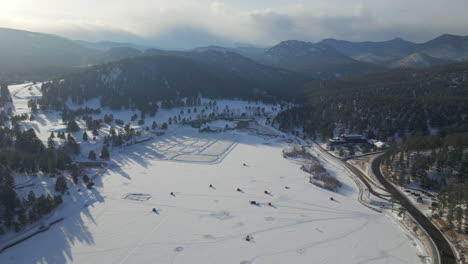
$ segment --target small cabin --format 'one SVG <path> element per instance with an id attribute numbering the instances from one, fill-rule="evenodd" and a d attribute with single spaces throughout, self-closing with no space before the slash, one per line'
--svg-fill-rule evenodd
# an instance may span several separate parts
<path id="1" fill-rule="evenodd" d="M 366 141 L 368 142 L 368 143 L 378 149 L 382 149 L 388 146 L 387 145 L 387 144 L 381 141 L 373 139 L 370 139 Z"/>

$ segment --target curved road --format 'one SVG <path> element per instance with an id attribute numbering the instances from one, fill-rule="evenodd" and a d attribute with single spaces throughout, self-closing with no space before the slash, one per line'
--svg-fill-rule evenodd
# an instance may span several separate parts
<path id="1" fill-rule="evenodd" d="M 352 165 L 346 162 L 346 159 L 342 159 L 330 154 L 328 151 L 323 148 L 320 144 L 315 141 L 313 141 L 315 145 L 322 154 L 330 157 L 335 160 L 340 162 L 349 170 L 359 178 L 361 182 L 365 185 L 369 192 L 375 196 L 385 200 L 389 199 L 391 195 L 385 194 L 380 193 L 374 190 L 373 186 L 369 183 L 364 174 L 364 173 Z"/>
<path id="2" fill-rule="evenodd" d="M 393 197 L 397 200 L 399 204 L 403 206 L 410 214 L 424 229 L 429 235 L 432 239 L 436 245 L 439 252 L 441 264 L 457 264 L 454 252 L 449 243 L 438 228 L 422 213 L 416 208 L 408 198 L 397 190 L 396 187 L 386 180 L 386 179 L 382 174 L 380 170 L 380 166 L 383 156 L 378 156 L 372 163 L 372 170 L 374 174 L 380 182 Z"/>
<path id="3" fill-rule="evenodd" d="M 380 166 L 383 155 L 381 155 L 372 161 L 371 167 L 374 174 L 378 180 L 385 188 L 388 193 L 402 206 L 407 210 L 410 214 L 428 234 L 430 236 L 437 248 L 436 250 L 439 252 L 440 260 L 435 262 L 437 264 L 457 264 L 454 252 L 449 243 L 437 227 L 422 213 L 409 201 L 407 197 L 400 193 L 392 184 L 387 181 L 380 171 Z M 383 199 L 388 199 L 388 195 L 383 195 L 373 190 L 371 184 L 367 181 L 367 177 L 360 170 L 343 160 L 331 155 L 316 142 L 314 141 L 319 150 L 324 154 L 327 154 L 337 160 L 339 160 L 363 182 L 372 194 Z"/>

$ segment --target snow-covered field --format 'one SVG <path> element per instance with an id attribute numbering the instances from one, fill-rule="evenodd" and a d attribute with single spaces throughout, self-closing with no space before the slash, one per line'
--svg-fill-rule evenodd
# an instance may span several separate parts
<path id="1" fill-rule="evenodd" d="M 282 150 L 289 145 L 284 138 L 265 135 L 281 132 L 266 127 L 253 131 L 229 131 L 221 133 L 201 133 L 190 127 L 174 126 L 166 135 L 138 144 L 115 150 L 111 154 L 113 165 L 101 176 L 95 179 L 96 187 L 90 191 L 82 187 L 70 186 L 70 194 L 64 196 L 64 203 L 54 215 L 66 218 L 48 230 L 0 254 L 0 263 L 244 263 L 421 263 L 420 255 L 426 255 L 418 242 L 391 218 L 369 209 L 358 202 L 358 190 L 348 171 L 339 164 L 326 161 L 325 167 L 344 184 L 340 193 L 330 192 L 308 183 L 309 175 L 300 169 L 299 160 L 282 158 Z M 244 238 L 250 234 L 254 239 L 248 243 Z M 257 201 L 259 205 L 251 205 L 249 201 Z M 56 129 L 51 124 L 48 129 Z"/>

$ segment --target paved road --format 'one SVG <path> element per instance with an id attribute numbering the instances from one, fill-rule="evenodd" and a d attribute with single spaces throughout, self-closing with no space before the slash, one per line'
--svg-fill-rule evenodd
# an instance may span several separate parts
<path id="1" fill-rule="evenodd" d="M 375 196 L 388 201 L 391 195 L 385 194 L 380 193 L 374 190 L 373 186 L 369 183 L 367 178 L 362 171 L 361 171 L 352 165 L 346 162 L 346 159 L 342 159 L 334 156 L 332 155 L 326 150 L 316 142 L 314 141 L 315 144 L 323 155 L 326 155 L 342 163 L 349 170 L 359 178 L 361 182 L 365 185 L 369 192 Z"/>
<path id="2" fill-rule="evenodd" d="M 428 218 L 422 213 L 402 194 L 391 184 L 384 178 L 380 171 L 380 164 L 382 159 L 382 155 L 373 160 L 371 167 L 374 174 L 390 195 L 411 214 L 411 215 L 426 231 L 434 242 L 437 248 L 433 248 L 433 252 L 439 252 L 440 260 L 435 255 L 434 264 L 456 264 L 456 261 L 454 253 L 447 240 Z M 374 191 L 372 187 L 364 173 L 344 160 L 333 156 L 316 143 L 322 153 L 327 154 L 337 160 L 339 160 L 363 182 L 372 194 L 383 199 L 389 199 L 389 197 Z"/>
<path id="3" fill-rule="evenodd" d="M 396 187 L 389 182 L 387 180 L 382 174 L 380 170 L 380 166 L 383 156 L 378 156 L 372 163 L 372 170 L 374 174 L 380 182 L 393 197 L 401 205 L 408 211 L 411 215 L 426 231 L 432 239 L 436 245 L 439 252 L 441 264 L 457 264 L 456 260 L 455 255 L 449 243 L 437 227 L 422 213 L 416 208 L 408 198 L 397 190 Z"/>

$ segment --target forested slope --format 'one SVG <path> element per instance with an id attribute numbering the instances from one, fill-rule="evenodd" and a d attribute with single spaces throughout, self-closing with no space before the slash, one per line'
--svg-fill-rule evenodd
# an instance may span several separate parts
<path id="1" fill-rule="evenodd" d="M 200 54 L 191 57 L 179 56 L 150 56 L 127 59 L 112 63 L 96 66 L 78 73 L 72 74 L 62 79 L 46 83 L 42 87 L 44 96 L 41 102 L 42 106 L 60 108 L 68 97 L 78 103 L 94 97 L 101 97 L 102 105 L 117 108 L 137 107 L 143 110 L 151 110 L 151 103 L 161 100 L 179 100 L 184 97 L 195 97 L 202 96 L 220 98 L 264 99 L 287 98 L 292 99 L 299 98 L 306 79 L 298 74 L 261 65 L 239 55 L 214 52 L 206 55 Z"/>
<path id="2" fill-rule="evenodd" d="M 304 127 L 305 131 L 311 135 L 319 134 L 325 137 L 331 137 L 337 122 L 354 132 L 375 134 L 378 139 L 389 140 L 419 134 L 426 135 L 438 129 L 462 122 L 468 113 L 468 63 L 462 63 L 421 70 L 393 70 L 342 79 L 323 81 L 315 81 L 306 85 L 308 103 L 282 113 L 276 120 L 282 129 L 287 129 L 299 126 Z"/>

